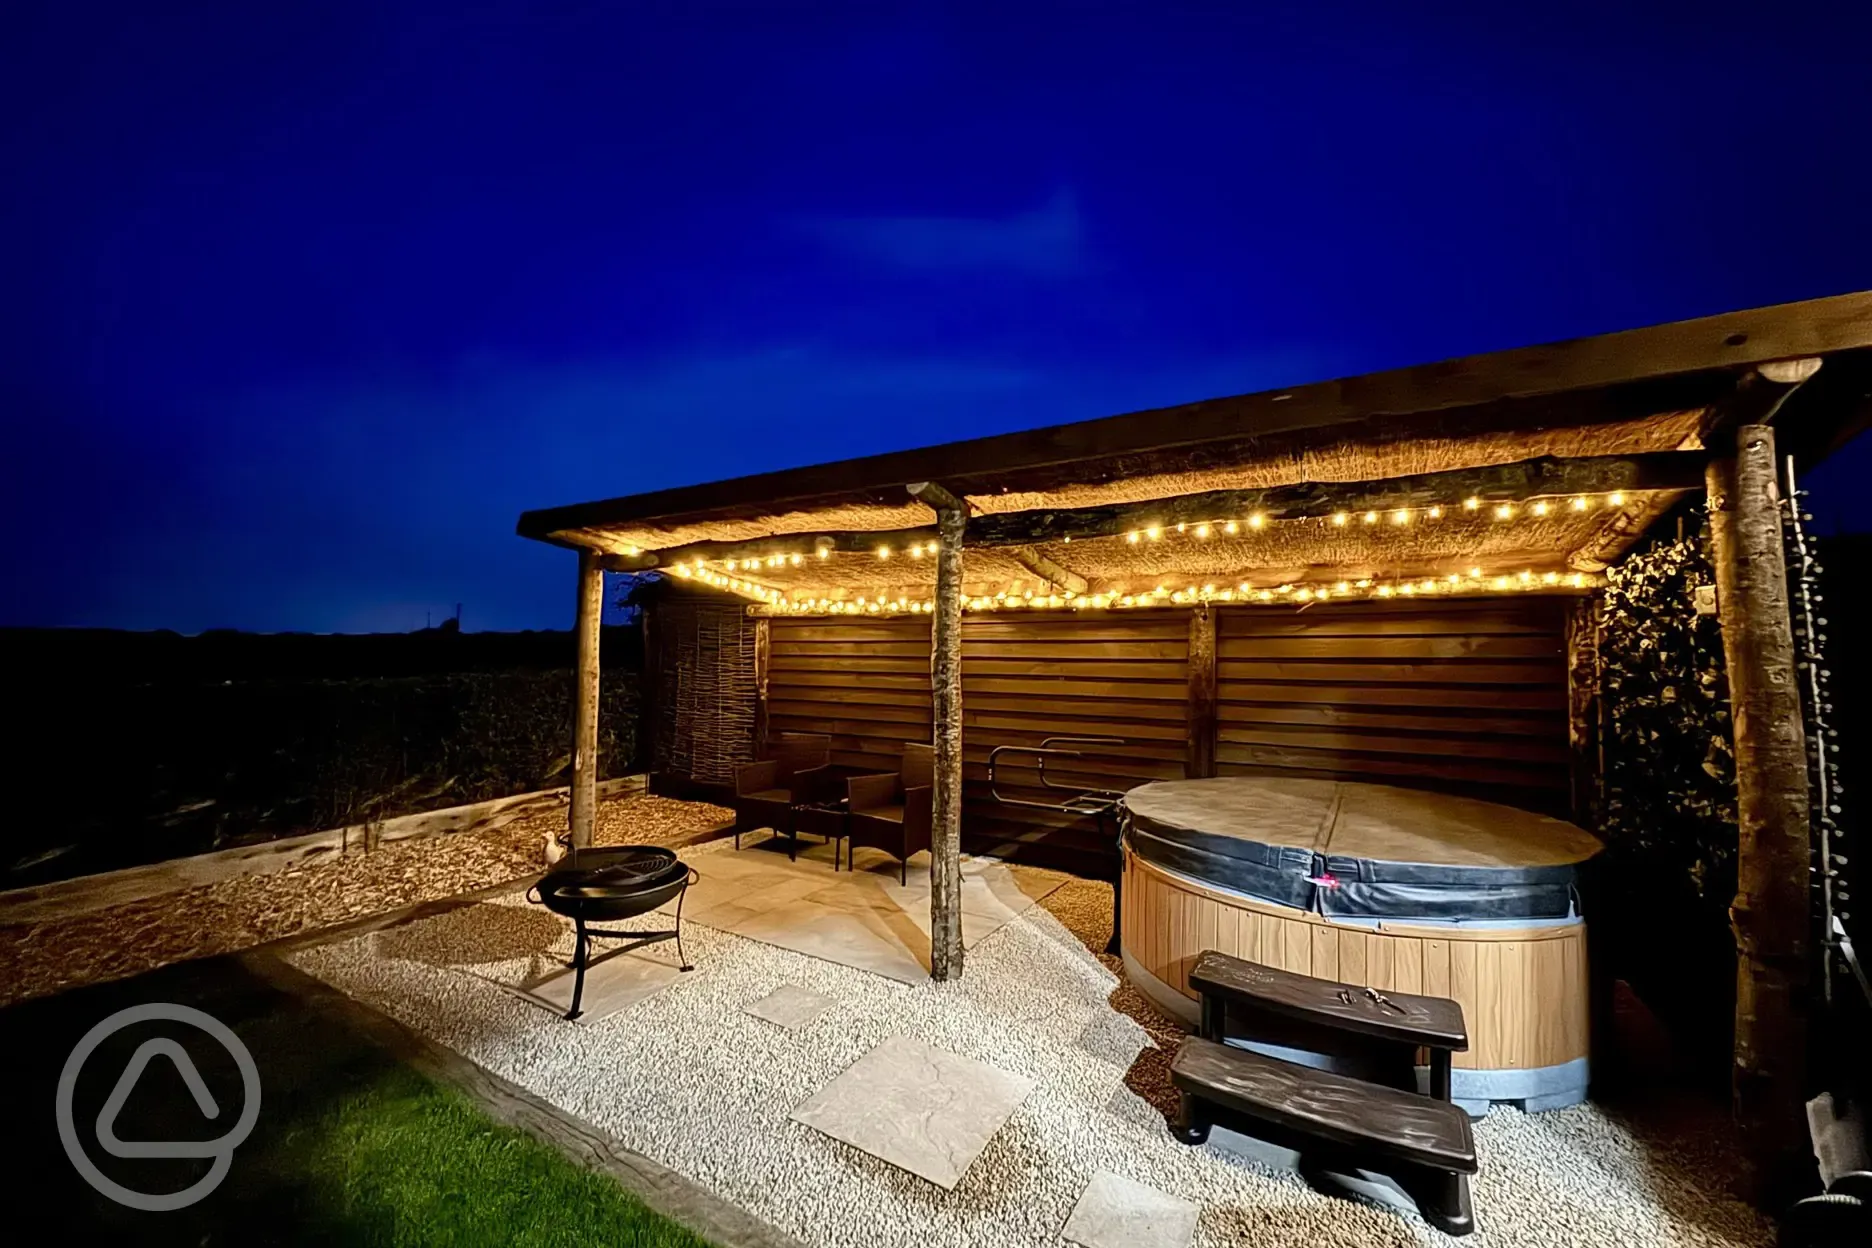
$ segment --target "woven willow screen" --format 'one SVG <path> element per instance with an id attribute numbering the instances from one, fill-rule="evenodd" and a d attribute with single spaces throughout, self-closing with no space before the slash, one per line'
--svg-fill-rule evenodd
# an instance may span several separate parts
<path id="1" fill-rule="evenodd" d="M 657 771 L 684 775 L 700 783 L 730 783 L 735 765 L 755 760 L 756 692 L 754 664 L 755 626 L 739 603 L 717 604 L 671 599 L 657 605 L 650 626 L 657 655 L 656 723 L 654 729 L 654 766 Z"/>

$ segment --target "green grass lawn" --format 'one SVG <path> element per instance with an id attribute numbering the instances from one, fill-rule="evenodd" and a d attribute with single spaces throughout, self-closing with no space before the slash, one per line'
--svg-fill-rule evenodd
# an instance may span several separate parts
<path id="1" fill-rule="evenodd" d="M 290 1179 L 295 1196 L 290 1242 L 390 1245 L 616 1245 L 631 1248 L 707 1248 L 707 1241 L 648 1209 L 607 1177 L 584 1170 L 529 1135 L 493 1122 L 460 1094 L 401 1068 L 386 1070 L 366 1086 L 336 1097 L 277 1135 L 263 1164 Z"/>
<path id="2" fill-rule="evenodd" d="M 615 1245 L 621 1248 L 709 1248 L 709 1241 L 651 1210 L 607 1173 L 588 1171 L 554 1146 L 496 1120 L 469 1094 L 409 1063 L 415 1041 L 388 1021 L 277 962 L 221 957 L 183 963 L 135 978 L 94 985 L 0 1009 L 0 1069 L 15 1079 L 5 1191 L 17 1206 L 56 1211 L 60 1242 L 215 1248 L 261 1248 L 272 1245 Z M 56 1125 L 55 1090 L 70 1052 L 88 1030 L 123 1007 L 153 1002 L 186 1003 L 222 1021 L 237 1034 L 257 1065 L 263 1094 L 258 1118 L 219 1186 L 184 1209 L 153 1213 L 121 1204 L 92 1187 L 68 1159 Z M 211 1139 L 225 1126 L 208 1121 L 172 1063 L 159 1060 L 147 1066 L 116 1120 L 123 1140 Z M 145 1033 L 134 1026 L 109 1037 L 91 1054 L 73 1091 L 72 1118 L 89 1128 Z M 106 1173 L 137 1192 L 180 1191 L 208 1170 L 205 1159 L 110 1158 L 92 1139 L 86 1151 Z M 191 1027 L 175 1032 L 220 1107 L 243 1105 L 242 1075 L 216 1039 Z"/>

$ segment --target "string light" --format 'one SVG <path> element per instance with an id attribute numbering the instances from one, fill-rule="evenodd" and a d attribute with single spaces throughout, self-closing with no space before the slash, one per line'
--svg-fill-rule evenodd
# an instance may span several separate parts
<path id="1" fill-rule="evenodd" d="M 1601 584 L 1602 579 L 1587 574 L 1552 570 L 1537 574 L 1531 570 L 1485 577 L 1474 567 L 1465 575 L 1457 571 L 1436 577 L 1383 581 L 1366 578 L 1311 584 L 1290 583 L 1257 591 L 1246 581 L 1231 589 L 1208 584 L 1173 590 L 1163 586 L 1136 594 L 1115 590 L 1088 595 L 1038 594 L 1029 587 L 1012 594 L 1003 589 L 991 597 L 978 595 L 965 598 L 962 606 L 968 611 L 1141 609 L 1167 604 L 1182 605 L 1200 602 L 1313 603 L 1360 596 L 1379 601 L 1396 597 L 1445 596 L 1485 592 L 1532 591 L 1562 587 L 1582 589 Z M 924 614 L 934 611 L 934 600 L 860 595 L 849 601 L 816 598 L 786 599 L 779 591 L 695 568 L 684 574 L 742 594 L 772 613 L 850 615 Z"/>
<path id="2" fill-rule="evenodd" d="M 803 555 L 797 552 L 725 557 L 719 562 L 724 572 L 741 569 L 802 567 Z M 1383 514 L 1375 508 L 1359 513 L 1363 524 L 1374 525 L 1387 513 L 1393 524 L 1403 526 L 1420 516 L 1432 520 L 1442 519 L 1447 508 L 1441 503 L 1419 509 L 1397 508 Z M 1491 514 L 1496 521 L 1512 520 L 1523 510 L 1535 517 L 1549 517 L 1561 503 L 1543 498 L 1521 504 L 1506 500 L 1491 503 Z M 1214 536 L 1217 527 L 1230 536 L 1239 535 L 1242 525 L 1233 518 L 1227 520 L 1179 522 L 1172 526 L 1180 534 L 1193 528 L 1195 537 L 1204 541 Z M 1613 491 L 1603 495 L 1574 495 L 1564 500 L 1565 507 L 1576 513 L 1590 511 L 1596 499 L 1603 506 L 1614 508 L 1625 506 L 1629 495 L 1624 491 Z M 1165 525 L 1156 524 L 1123 533 L 1128 544 L 1163 540 Z M 906 549 L 910 558 L 919 559 L 939 553 L 937 541 L 911 543 Z M 1347 527 L 1353 514 L 1341 508 L 1323 516 L 1335 527 Z M 831 558 L 833 542 L 822 536 L 812 552 L 822 561 Z M 1264 530 L 1270 519 L 1263 511 L 1245 517 L 1250 530 Z M 1484 500 L 1472 495 L 1461 502 L 1463 511 L 1478 512 Z M 879 559 L 889 559 L 895 553 L 889 545 L 879 545 L 874 551 Z M 643 554 L 640 548 L 630 544 L 623 548 L 630 554 Z M 1319 515 L 1286 517 L 1298 521 L 1323 518 Z M 693 561 L 696 568 L 704 567 L 708 561 L 698 558 Z M 1070 543 L 1073 536 L 1064 534 L 1059 540 Z"/>

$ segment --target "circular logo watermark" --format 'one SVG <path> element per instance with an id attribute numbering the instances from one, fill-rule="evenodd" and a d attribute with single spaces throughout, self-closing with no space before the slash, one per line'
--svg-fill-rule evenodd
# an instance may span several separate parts
<path id="1" fill-rule="evenodd" d="M 159 1212 L 185 1208 L 210 1194 L 227 1177 L 234 1149 L 247 1139 L 259 1115 L 261 1090 L 258 1069 L 248 1049 L 231 1029 L 205 1012 L 178 1004 L 152 1003 L 126 1008 L 104 1019 L 83 1036 L 66 1061 L 57 1087 L 55 1113 L 60 1137 L 74 1168 L 99 1192 L 120 1204 L 140 1210 Z M 242 1077 L 244 1104 L 238 1121 L 223 1137 L 202 1141 L 123 1141 L 116 1134 L 114 1122 L 144 1069 L 156 1055 L 169 1058 L 204 1116 L 213 1121 L 221 1112 L 188 1053 L 175 1040 L 161 1037 L 147 1040 L 136 1049 L 97 1117 L 96 1132 L 99 1144 L 110 1155 L 122 1158 L 213 1158 L 208 1174 L 179 1192 L 152 1195 L 132 1190 L 106 1177 L 86 1153 L 78 1137 L 73 1115 L 73 1098 L 78 1075 L 89 1056 L 106 1038 L 135 1023 L 158 1020 L 184 1023 L 208 1033 L 230 1053 Z"/>

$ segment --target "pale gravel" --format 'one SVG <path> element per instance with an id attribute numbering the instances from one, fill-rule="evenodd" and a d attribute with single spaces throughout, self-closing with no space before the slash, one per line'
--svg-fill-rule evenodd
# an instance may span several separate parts
<path id="1" fill-rule="evenodd" d="M 693 924 L 684 933 L 695 971 L 659 994 L 593 1026 L 570 1025 L 502 989 L 569 952 L 566 929 L 515 895 L 447 916 L 295 953 L 301 967 L 561 1107 L 810 1244 L 833 1248 L 1054 1245 L 1078 1195 L 1097 1170 L 1110 1170 L 1202 1206 L 1195 1245 L 1406 1245 L 1449 1241 L 1414 1218 L 1317 1194 L 1297 1178 L 1209 1148 L 1188 1149 L 1169 1138 L 1160 1115 L 1124 1083 L 1150 1036 L 1110 1004 L 1118 981 L 1052 914 L 1037 906 L 971 948 L 961 983 L 907 985 Z M 1678 1146 L 1633 1132 L 1594 1107 L 1531 1116 L 1500 1107 L 1476 1126 L 1482 1169 L 1475 1186 L 1479 1248 L 1507 1245 L 1754 1245 L 1771 1243 L 1771 1227 L 1712 1183 L 1700 1137 Z M 788 1119 L 790 1110 L 891 1034 L 904 1034 L 1034 1080 L 1037 1086 L 950 1193 Z M 787 1032 L 742 1012 L 746 1005 L 788 982 L 830 996 L 838 1004 L 797 1032 Z M 702 868 L 712 847 L 685 854 Z M 646 955 L 674 956 L 667 944 Z"/>
<path id="2" fill-rule="evenodd" d="M 46 922 L 0 926 L 0 1006 L 88 984 L 127 977 L 187 959 L 227 953 L 427 901 L 435 901 L 489 888 L 542 871 L 545 832 L 565 827 L 566 812 L 561 808 L 517 818 L 493 829 L 394 842 L 373 850 L 313 861 L 290 870 L 237 877 L 206 886 L 172 892 L 94 912 Z M 596 813 L 596 844 L 679 842 L 733 819 L 727 808 L 638 793 L 602 802 Z"/>

